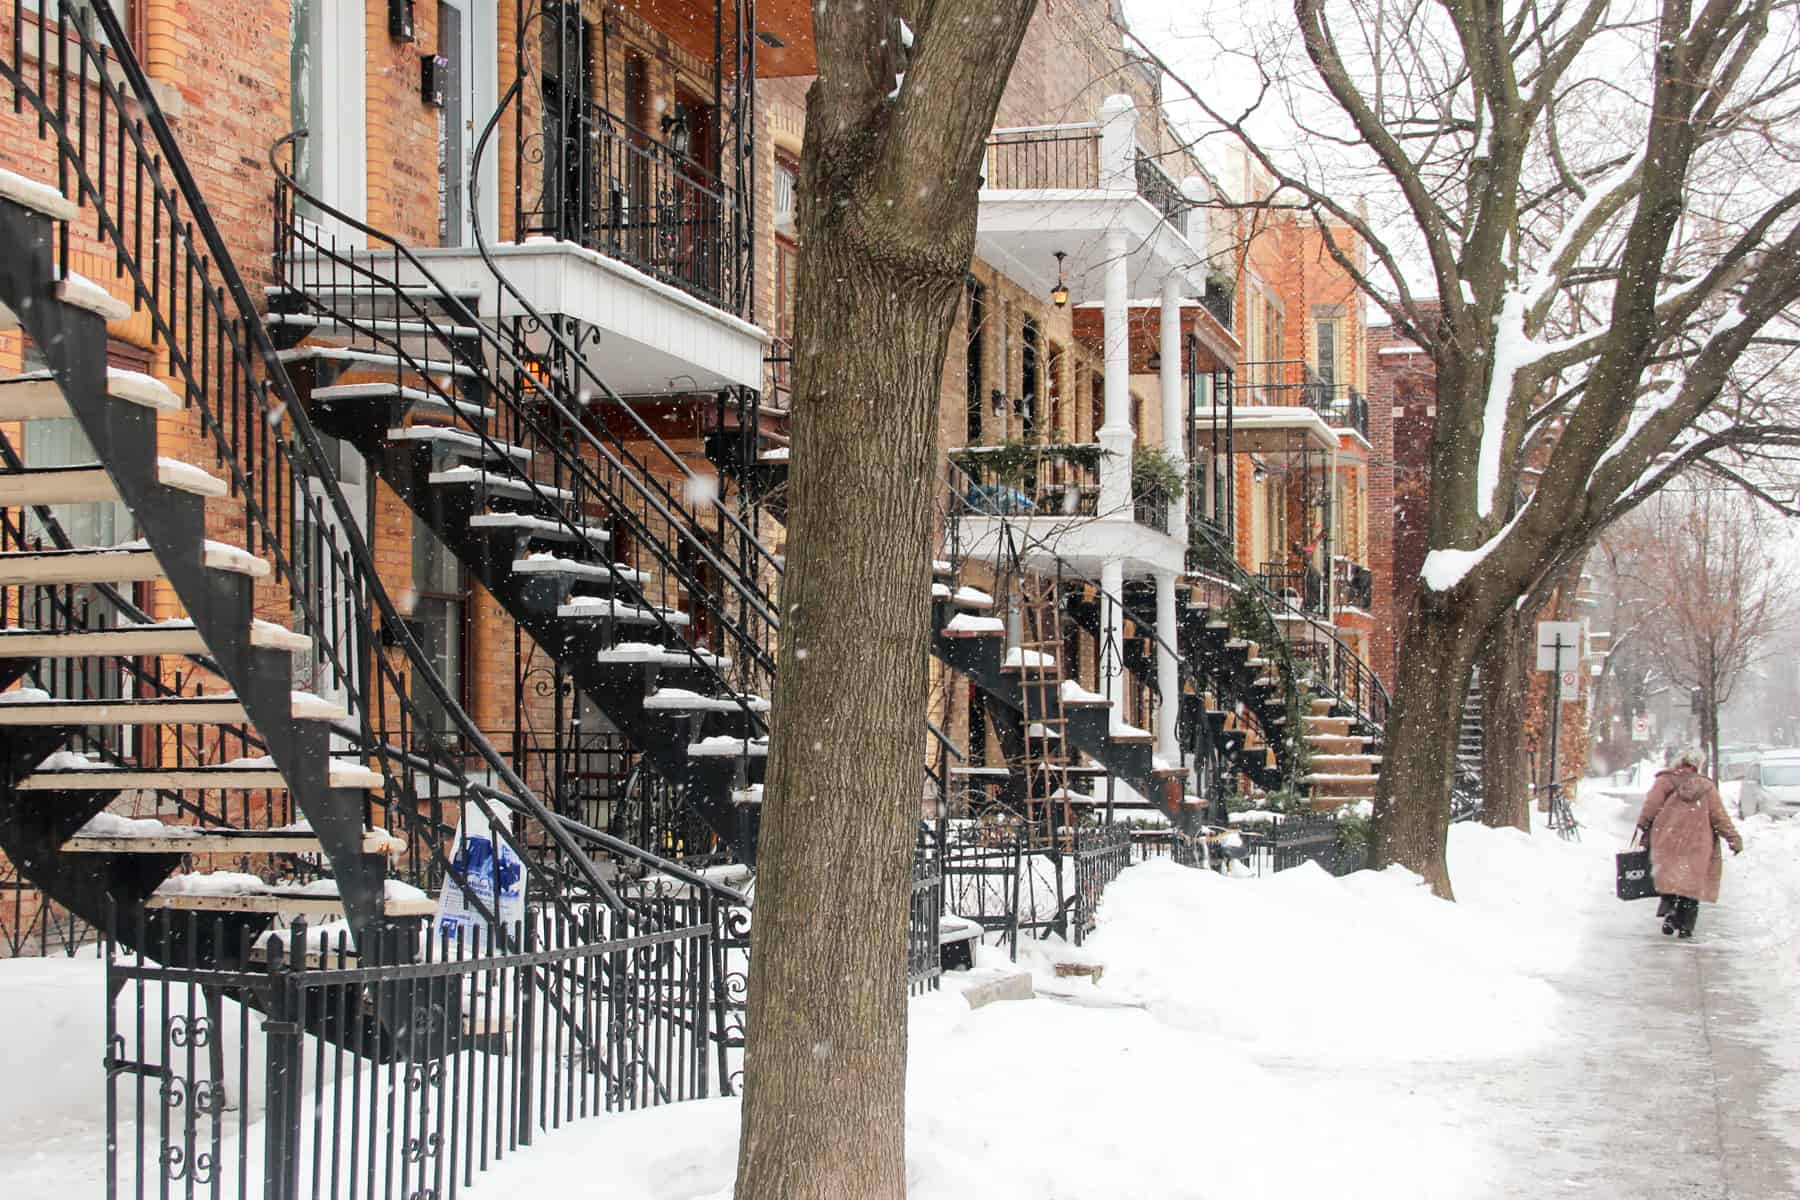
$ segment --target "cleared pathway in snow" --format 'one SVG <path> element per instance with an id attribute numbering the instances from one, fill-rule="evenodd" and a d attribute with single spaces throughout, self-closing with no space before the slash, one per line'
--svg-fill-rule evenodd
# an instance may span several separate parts
<path id="1" fill-rule="evenodd" d="M 1765 896 L 1731 885 L 1746 865 L 1728 862 L 1725 904 L 1703 908 L 1699 939 L 1685 944 L 1661 935 L 1650 901 L 1623 905 L 1602 890 L 1582 891 L 1563 918 L 1581 931 L 1578 951 L 1565 969 L 1544 975 L 1559 997 L 1553 1037 L 1525 1054 L 1498 1060 L 1428 1063 L 1401 1060 L 1321 1074 L 1317 1063 L 1265 1058 L 1263 1064 L 1301 1088 L 1327 1090 L 1353 1109 L 1406 1104 L 1411 1112 L 1432 1112 L 1440 1130 L 1415 1129 L 1420 1139 L 1449 1136 L 1487 1152 L 1469 1200 L 1567 1195 L 1668 1200 L 1759 1200 L 1800 1195 L 1800 1157 L 1794 1144 L 1800 1113 L 1769 1043 L 1796 1035 L 1782 1014 L 1762 1011 L 1759 995 L 1781 995 L 1787 985 L 1776 970 L 1794 963 L 1790 944 L 1785 965 L 1773 962 L 1763 937 L 1770 915 L 1755 908 Z M 1624 810 L 1601 817 L 1585 836 L 1600 866 L 1620 843 Z M 1409 1196 L 1431 1194 L 1422 1179 Z"/>

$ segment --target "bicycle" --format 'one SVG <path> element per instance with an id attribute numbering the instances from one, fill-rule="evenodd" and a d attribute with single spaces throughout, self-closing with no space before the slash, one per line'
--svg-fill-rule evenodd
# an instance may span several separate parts
<path id="1" fill-rule="evenodd" d="M 1581 824 L 1574 816 L 1568 800 L 1564 782 L 1555 781 L 1546 784 L 1534 785 L 1533 792 L 1549 792 L 1548 827 L 1556 832 L 1565 841 L 1580 840 Z"/>

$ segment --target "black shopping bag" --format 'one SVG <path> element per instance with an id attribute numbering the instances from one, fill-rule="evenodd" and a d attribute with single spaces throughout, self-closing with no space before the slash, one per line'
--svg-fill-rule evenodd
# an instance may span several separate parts
<path id="1" fill-rule="evenodd" d="M 1649 849 L 1639 848 L 1617 853 L 1617 894 L 1619 899 L 1629 901 L 1649 898 L 1658 895 L 1652 876 Z"/>

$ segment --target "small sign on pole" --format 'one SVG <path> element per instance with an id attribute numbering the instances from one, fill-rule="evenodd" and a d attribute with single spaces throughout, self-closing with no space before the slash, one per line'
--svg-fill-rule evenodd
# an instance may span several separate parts
<path id="1" fill-rule="evenodd" d="M 1544 671 L 1572 672 L 1579 667 L 1581 640 L 1581 626 L 1579 622 L 1545 621 L 1537 624 L 1537 655 L 1536 670 Z"/>
<path id="2" fill-rule="evenodd" d="M 1647 714 L 1641 714 L 1634 717 L 1632 723 L 1632 741 L 1637 742 L 1647 742 L 1650 738 L 1650 721 Z"/>
<path id="3" fill-rule="evenodd" d="M 1578 679 L 1577 672 L 1570 670 L 1563 670 L 1561 674 L 1561 686 L 1564 692 L 1563 699 L 1565 703 L 1573 701 L 1580 698 L 1575 694 L 1578 690 Z"/>

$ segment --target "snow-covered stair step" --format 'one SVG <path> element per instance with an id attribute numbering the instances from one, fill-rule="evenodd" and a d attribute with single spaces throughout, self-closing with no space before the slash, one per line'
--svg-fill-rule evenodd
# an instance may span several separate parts
<path id="1" fill-rule="evenodd" d="M 1002 669 L 1006 671 L 1034 670 L 1038 671 L 1051 670 L 1057 668 L 1057 661 L 1054 655 L 1044 651 L 1030 650 L 1015 646 L 1008 649 L 1002 664 Z"/>
<path id="2" fill-rule="evenodd" d="M 721 735 L 704 738 L 689 744 L 687 749 L 690 757 L 765 757 L 769 748 L 767 738 L 754 738 L 748 739 Z"/>
<path id="3" fill-rule="evenodd" d="M 523 447 L 497 440 L 485 441 L 474 433 L 449 426 L 419 424 L 389 429 L 386 437 L 391 441 L 421 441 L 449 447 L 456 451 L 491 458 L 510 458 L 522 463 L 527 462 L 533 457 L 533 452 Z"/>
<path id="4" fill-rule="evenodd" d="M 1065 707 L 1086 707 L 1097 708 L 1110 707 L 1110 701 L 1104 696 L 1086 689 L 1075 680 L 1065 680 L 1060 684 L 1059 693 L 1060 703 Z"/>
<path id="5" fill-rule="evenodd" d="M 736 712 L 740 711 L 767 712 L 771 705 L 765 698 L 750 694 L 741 694 L 726 696 L 706 696 L 690 690 L 678 688 L 659 688 L 644 699 L 645 710 L 675 712 Z"/>
<path id="6" fill-rule="evenodd" d="M 1316 754 L 1311 755 L 1311 764 L 1318 774 L 1347 776 L 1368 774 L 1372 775 L 1375 769 L 1382 761 L 1381 756 L 1357 753 L 1347 754 Z"/>
<path id="7" fill-rule="evenodd" d="M 155 821 L 112 817 L 112 821 L 90 823 L 60 846 L 63 853 L 216 854 L 323 854 L 317 834 L 304 830 L 261 830 L 219 829 L 165 824 Z M 381 854 L 394 852 L 397 840 L 383 830 L 364 831 L 362 853 Z"/>
<path id="8" fill-rule="evenodd" d="M 74 412 L 53 374 L 47 371 L 37 371 L 0 379 L 0 421 L 57 420 L 74 418 Z M 161 381 L 144 373 L 109 367 L 107 371 L 107 393 L 110 398 L 134 404 L 157 411 L 180 411 L 184 406 L 183 399 Z"/>
<path id="9" fill-rule="evenodd" d="M 51 551 L 0 552 L 0 586 L 19 585 L 136 582 L 165 579 L 167 573 L 153 552 L 138 542 L 111 548 L 91 548 Z M 268 562 L 226 543 L 209 540 L 204 543 L 202 562 L 206 567 L 261 579 L 272 573 Z"/>
<path id="10" fill-rule="evenodd" d="M 32 210 L 55 221 L 73 221 L 79 212 L 77 205 L 52 186 L 0 168 L 0 198 Z"/>
<path id="11" fill-rule="evenodd" d="M 1114 721 L 1108 732 L 1108 737 L 1113 741 L 1125 744 L 1151 744 L 1155 738 L 1149 731 L 1120 722 Z"/>
<path id="12" fill-rule="evenodd" d="M 317 336 L 353 336 L 386 335 L 401 337 L 445 337 L 461 339 L 474 339 L 480 337 L 480 330 L 471 326 L 447 325 L 387 317 L 356 317 L 348 322 L 335 317 L 306 313 L 267 313 L 264 322 L 272 328 L 304 329 Z"/>
<path id="13" fill-rule="evenodd" d="M 280 360 L 287 363 L 304 362 L 330 362 L 353 368 L 378 368 L 391 377 L 396 371 L 406 374 L 424 373 L 433 376 L 445 375 L 468 379 L 478 378 L 478 372 L 468 365 L 446 359 L 437 359 L 419 355 L 402 356 L 397 354 L 319 345 L 306 345 L 278 352 Z M 323 398 L 322 394 L 333 389 L 315 389 L 313 396 Z"/>
<path id="14" fill-rule="evenodd" d="M 741 789 L 732 789 L 731 798 L 733 804 L 742 807 L 760 807 L 764 800 L 765 788 L 763 784 L 757 783 Z"/>
<path id="15" fill-rule="evenodd" d="M 593 525 L 565 524 L 555 520 L 535 515 L 519 513 L 481 513 L 470 518 L 469 527 L 474 529 L 507 530 L 527 534 L 534 538 L 549 540 L 603 542 L 610 541 L 611 533 L 602 527 Z"/>
<path id="16" fill-rule="evenodd" d="M 514 560 L 511 565 L 512 573 L 563 575 L 595 581 L 641 584 L 648 582 L 651 577 L 649 573 L 637 570 L 624 563 L 615 563 L 609 568 L 606 564 L 580 562 L 550 554 L 541 553 Z"/>
<path id="17" fill-rule="evenodd" d="M 675 610 L 660 608 L 646 608 L 613 598 L 578 596 L 559 606 L 556 614 L 562 618 L 599 620 L 608 619 L 620 622 L 643 624 L 666 624 L 672 627 L 685 627 L 690 623 L 689 615 Z"/>
<path id="18" fill-rule="evenodd" d="M 1302 717 L 1304 731 L 1307 735 L 1350 736 L 1353 720 L 1348 717 L 1330 717 L 1308 714 Z"/>
<path id="19" fill-rule="evenodd" d="M 273 888 L 254 875 L 234 872 L 217 872 L 208 874 L 179 874 L 169 877 L 146 901 L 145 907 L 190 911 L 270 914 L 291 917 L 341 917 L 344 912 L 335 880 L 320 880 L 310 884 Z M 382 911 L 389 918 L 429 917 L 435 915 L 437 902 L 421 890 L 394 880 L 386 880 Z"/>
<path id="20" fill-rule="evenodd" d="M 1004 636 L 1006 624 L 1000 618 L 980 616 L 964 612 L 953 617 L 945 624 L 943 632 L 945 636 L 955 637 Z"/>
<path id="21" fill-rule="evenodd" d="M 244 705 L 232 694 L 113 700 L 76 700 L 52 698 L 36 688 L 19 688 L 0 694 L 0 726 L 53 727 L 184 724 L 239 724 L 248 721 Z M 343 707 L 306 692 L 293 692 L 291 714 L 294 720 L 344 720 L 348 714 Z"/>
<path id="22" fill-rule="evenodd" d="M 313 641 L 309 635 L 298 633 L 276 623 L 260 619 L 253 619 L 250 638 L 252 645 L 261 648 L 284 650 L 294 653 L 310 653 Z"/>
<path id="23" fill-rule="evenodd" d="M 134 657 L 167 654 L 205 654 L 206 648 L 199 633 L 191 621 L 171 621 L 150 625 L 126 625 L 110 628 L 54 633 L 25 628 L 0 630 L 0 657 L 31 658 L 68 658 L 98 656 Z"/>
<path id="24" fill-rule="evenodd" d="M 162 566 L 150 549 L 81 549 L 54 551 L 25 551 L 0 553 L 0 586 L 22 585 L 137 582 L 163 579 L 166 575 Z"/>
<path id="25" fill-rule="evenodd" d="M 397 401 L 408 404 L 413 412 L 426 411 L 447 414 L 453 411 L 466 420 L 487 420 L 495 415 L 495 409 L 464 400 L 448 401 L 438 393 L 389 381 L 340 384 L 314 388 L 309 395 L 318 402 Z"/>
<path id="26" fill-rule="evenodd" d="M 11 507 L 44 504 L 77 503 L 117 503 L 122 501 L 117 487 L 104 466 L 92 465 L 0 471 L 0 505 Z M 208 498 L 223 498 L 229 491 L 225 481 L 189 464 L 170 458 L 159 458 L 157 462 L 157 482 L 169 488 Z"/>
<path id="27" fill-rule="evenodd" d="M 116 768 L 103 765 L 80 767 L 65 758 L 54 770 L 42 765 L 17 785 L 21 791 L 196 790 L 246 790 L 287 791 L 289 782 L 268 759 L 204 767 L 165 769 Z M 329 768 L 329 787 L 380 791 L 385 786 L 382 775 L 357 762 L 333 760 Z"/>
<path id="28" fill-rule="evenodd" d="M 114 297 L 100 285 L 72 271 L 67 276 L 56 282 L 55 297 L 64 303 L 98 315 L 108 322 L 117 322 L 129 319 L 133 311 L 131 304 Z"/>
<path id="29" fill-rule="evenodd" d="M 996 603 L 993 596 L 979 589 L 968 586 L 960 586 L 951 597 L 953 605 L 959 608 L 984 611 L 993 609 Z"/>
<path id="30" fill-rule="evenodd" d="M 603 664 L 638 664 L 681 667 L 703 664 L 722 671 L 729 668 L 731 659 L 703 650 L 678 649 L 646 643 L 621 642 L 596 654 L 597 661 Z"/>
<path id="31" fill-rule="evenodd" d="M 572 501 L 575 497 L 571 491 L 540 483 L 534 485 L 519 477 L 470 466 L 457 466 L 429 473 L 427 483 L 436 486 L 476 486 L 489 494 L 524 500 Z"/>

